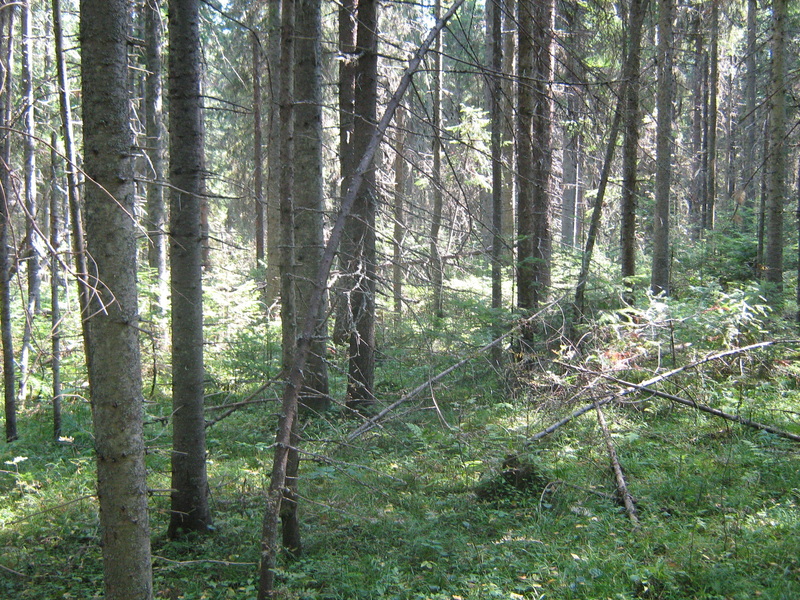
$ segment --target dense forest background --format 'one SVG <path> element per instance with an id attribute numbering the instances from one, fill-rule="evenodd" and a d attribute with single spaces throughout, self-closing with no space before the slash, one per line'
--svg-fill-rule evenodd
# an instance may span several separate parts
<path id="1" fill-rule="evenodd" d="M 5 443 L 0 449 L 0 593 L 17 598 L 406 598 L 440 600 L 499 598 L 800 598 L 797 327 L 800 322 L 800 156 L 798 140 L 800 9 L 786 0 L 464 0 L 452 1 L 192 0 L 0 0 L 0 338 L 2 342 Z"/>

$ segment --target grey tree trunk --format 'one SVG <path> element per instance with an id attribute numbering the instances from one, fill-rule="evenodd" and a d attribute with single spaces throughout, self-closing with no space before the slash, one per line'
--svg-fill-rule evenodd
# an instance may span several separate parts
<path id="1" fill-rule="evenodd" d="M 395 157 L 394 164 L 393 217 L 394 221 L 392 243 L 393 250 L 392 267 L 393 310 L 396 324 L 398 326 L 402 318 L 403 292 L 403 270 L 402 266 L 404 237 L 406 232 L 405 219 L 404 199 L 407 174 L 406 160 L 404 155 L 406 134 L 405 129 L 405 111 L 398 107 L 395 122 L 396 133 L 394 143 Z"/>
<path id="2" fill-rule="evenodd" d="M 706 186 L 707 184 L 706 201 L 707 205 L 705 229 L 713 230 L 715 226 L 716 212 L 717 164 L 717 138 L 718 108 L 717 104 L 718 74 L 719 0 L 711 0 L 709 44 L 708 116 L 707 175 Z"/>
<path id="3" fill-rule="evenodd" d="M 62 433 L 61 403 L 62 397 L 61 370 L 61 338 L 62 318 L 60 305 L 61 271 L 60 264 L 61 258 L 60 254 L 62 233 L 63 196 L 59 184 L 58 165 L 60 161 L 57 150 L 57 136 L 54 131 L 51 135 L 50 175 L 50 191 L 49 230 L 51 253 L 50 259 L 51 291 L 51 345 L 52 359 L 51 364 L 52 380 L 53 438 L 58 441 Z"/>
<path id="4" fill-rule="evenodd" d="M 155 270 L 157 280 L 156 303 L 161 314 L 166 316 L 169 300 L 167 258 L 167 239 L 166 235 L 167 213 L 164 194 L 166 129 L 163 114 L 162 54 L 163 38 L 163 28 L 161 18 L 161 0 L 147 0 L 143 7 L 145 23 L 145 52 L 147 71 L 145 77 L 146 151 L 151 171 L 152 181 L 147 185 L 146 218 L 146 225 L 148 233 L 148 262 L 150 267 Z"/>
<path id="5" fill-rule="evenodd" d="M 280 295 L 280 247 L 281 243 L 280 228 L 280 198 L 278 194 L 280 176 L 279 101 L 278 80 L 280 56 L 281 0 L 269 0 L 268 9 L 268 67 L 269 79 L 268 83 L 270 112 L 269 117 L 268 160 L 266 210 L 266 222 L 267 232 L 266 243 L 267 269 L 265 285 L 265 298 L 267 306 L 273 305 Z"/>
<path id="6" fill-rule="evenodd" d="M 744 136 L 742 185 L 745 193 L 745 207 L 755 214 L 757 189 L 755 178 L 756 174 L 756 141 L 758 125 L 756 117 L 757 75 L 756 57 L 757 53 L 757 0 L 747 0 L 747 47 L 745 61 L 745 113 L 741 121 L 744 131 Z"/>
<path id="7" fill-rule="evenodd" d="M 576 86 L 568 86 L 565 91 L 566 97 L 566 122 L 563 127 L 562 189 L 561 226 L 561 242 L 566 248 L 574 247 L 577 242 L 579 215 L 580 177 L 580 149 L 581 139 L 579 123 L 580 118 L 579 109 L 580 98 Z M 579 58 L 580 7 L 578 2 L 571 1 L 564 8 L 565 28 L 567 32 L 565 54 L 564 78 L 569 83 L 578 83 L 581 64 Z"/>
<path id="8" fill-rule="evenodd" d="M 490 0 L 487 4 L 487 56 L 491 75 L 485 80 L 488 92 L 491 134 L 492 188 L 491 196 L 492 232 L 491 271 L 492 285 L 492 307 L 499 316 L 503 301 L 502 289 L 503 243 L 503 172 L 502 139 L 504 127 L 501 109 L 503 94 L 502 84 L 503 40 L 502 28 L 504 0 Z M 502 349 L 498 343 L 492 350 L 492 362 L 498 369 L 502 363 Z M 498 316 L 493 322 L 493 338 L 499 337 L 501 324 Z"/>
<path id="9" fill-rule="evenodd" d="M 644 0 L 631 0 L 628 19 L 630 26 L 629 43 L 623 78 L 626 83 L 626 92 L 624 98 L 623 120 L 624 138 L 622 153 L 622 184 L 620 206 L 621 218 L 620 235 L 621 257 L 621 275 L 624 280 L 636 275 L 636 232 L 638 147 L 641 116 L 639 108 L 642 24 L 644 19 L 645 5 Z M 626 284 L 626 302 L 633 303 L 633 288 Z"/>
<path id="10" fill-rule="evenodd" d="M 129 122 L 128 73 L 128 3 L 124 0 L 82 0 L 80 4 L 80 27 L 84 146 L 84 168 L 87 175 L 85 202 L 87 249 L 93 259 L 98 284 L 92 299 L 91 335 L 89 373 L 97 464 L 97 495 L 99 500 L 105 592 L 107 600 L 151 599 L 152 595 L 152 578 L 143 431 L 143 404 L 138 330 L 139 324 L 136 278 L 136 224 L 134 220 L 134 174 L 131 148 L 134 142 Z"/>
<path id="11" fill-rule="evenodd" d="M 15 4 L 9 0 L 1 0 L 0 8 L 0 75 L 3 86 L 0 90 L 0 123 L 3 127 L 2 145 L 0 149 L 2 160 L 0 167 L 0 252 L 0 335 L 2 339 L 4 396 L 5 436 L 7 443 L 18 439 L 16 413 L 16 367 L 13 346 L 10 279 L 11 275 L 11 255 L 9 251 L 10 208 L 11 204 L 11 184 L 10 161 L 11 151 L 9 126 L 11 122 L 13 59 L 13 25 Z"/>
<path id="12" fill-rule="evenodd" d="M 59 93 L 59 104 L 65 153 L 67 161 L 66 167 L 68 199 L 68 214 L 71 231 L 71 237 L 79 304 L 81 315 L 82 333 L 88 369 L 91 358 L 89 351 L 91 334 L 88 317 L 90 313 L 89 303 L 90 293 L 82 211 L 79 193 L 79 180 L 76 148 L 74 138 L 72 113 L 70 101 L 70 94 L 64 47 L 60 0 L 52 0 L 53 28 L 55 41 L 57 74 Z"/>
<path id="13" fill-rule="evenodd" d="M 31 5 L 30 0 L 25 0 L 22 6 L 22 73 L 23 117 L 25 134 L 23 138 L 24 173 L 24 201 L 26 222 L 24 259 L 26 264 L 27 282 L 27 299 L 25 307 L 25 317 L 19 363 L 19 380 L 18 403 L 23 403 L 27 395 L 28 369 L 30 357 L 33 322 L 39 306 L 41 281 L 40 268 L 42 243 L 36 222 L 37 214 L 37 191 L 35 153 L 35 109 L 32 65 L 33 57 L 33 39 Z"/>
<path id="14" fill-rule="evenodd" d="M 688 208 L 691 231 L 694 238 L 699 238 L 702 225 L 703 208 L 705 204 L 706 187 L 703 167 L 703 121 L 704 99 L 703 91 L 704 71 L 704 54 L 702 28 L 702 6 L 698 4 L 695 8 L 692 25 L 694 42 L 692 78 L 692 120 L 691 141 L 692 163 L 690 187 L 690 192 L 688 196 Z"/>
<path id="15" fill-rule="evenodd" d="M 442 112 L 441 108 L 442 94 L 442 32 L 435 39 L 432 56 L 433 60 L 432 103 L 432 196 L 433 202 L 431 216 L 429 251 L 430 258 L 429 271 L 433 295 L 432 307 L 434 318 L 444 318 L 443 295 L 443 263 L 439 246 L 439 234 L 442 222 L 443 200 L 442 178 L 441 174 L 442 144 L 441 132 L 442 124 Z M 441 15 L 441 0 L 434 0 L 434 18 L 437 23 Z"/>
<path id="16" fill-rule="evenodd" d="M 259 39 L 256 33 L 252 31 L 251 40 L 253 91 L 253 180 L 255 227 L 256 261 L 258 268 L 265 262 L 265 209 L 263 191 L 263 151 L 261 106 L 262 102 L 261 85 L 261 60 L 262 50 Z"/>
<path id="17" fill-rule="evenodd" d="M 202 269 L 202 248 L 204 241 L 201 223 L 201 210 L 204 187 L 204 134 L 201 95 L 201 52 L 199 26 L 199 0 L 169 0 L 169 89 L 170 185 L 170 250 L 172 301 L 172 353 L 173 435 L 171 512 L 168 534 L 172 538 L 189 531 L 206 532 L 211 524 L 206 467 L 205 422 L 203 413 L 204 385 Z"/>
<path id="18" fill-rule="evenodd" d="M 654 224 L 651 282 L 651 291 L 655 294 L 664 293 L 669 294 L 670 262 L 669 232 L 670 224 L 670 204 L 672 143 L 673 61 L 672 52 L 674 8 L 674 0 L 659 0 L 658 43 L 657 53 L 658 59 L 657 107 L 656 162 Z"/>
<path id="19" fill-rule="evenodd" d="M 785 67 L 787 0 L 772 0 L 772 30 L 771 51 L 772 55 L 769 88 L 769 100 L 770 122 L 769 127 L 770 149 L 766 160 L 768 177 L 768 192 L 766 202 L 765 245 L 765 281 L 774 287 L 770 292 L 771 299 L 779 302 L 783 287 L 783 216 L 786 193 L 787 164 L 786 149 L 786 102 Z"/>
<path id="20" fill-rule="evenodd" d="M 518 173 L 518 213 L 517 272 L 518 306 L 525 310 L 535 310 L 545 298 L 550 282 L 551 235 L 550 230 L 550 194 L 552 107 L 550 84 L 553 79 L 552 24 L 554 5 L 552 0 L 539 1 L 522 0 L 518 1 L 519 69 L 518 98 L 519 109 L 517 169 Z"/>
<path id="21" fill-rule="evenodd" d="M 322 46 L 321 0 L 298 0 L 296 15 L 296 49 L 294 96 L 294 154 L 295 182 L 293 190 L 294 204 L 295 269 L 294 286 L 298 314 L 305 314 L 313 289 L 313 282 L 318 270 L 324 247 L 323 223 L 325 206 L 323 189 L 322 130 Z M 330 405 L 326 357 L 327 340 L 325 318 L 328 304 L 324 302 L 317 317 L 320 325 L 313 340 L 306 368 L 305 386 L 300 395 L 300 403 L 312 411 L 323 411 Z"/>

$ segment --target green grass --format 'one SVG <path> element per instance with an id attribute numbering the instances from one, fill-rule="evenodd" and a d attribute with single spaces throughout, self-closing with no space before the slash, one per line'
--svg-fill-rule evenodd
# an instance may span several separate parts
<path id="1" fill-rule="evenodd" d="M 639 402 L 605 407 L 605 415 L 642 522 L 635 531 L 620 505 L 609 497 L 615 487 L 603 438 L 592 411 L 532 445 L 530 436 L 607 389 L 598 384 L 576 401 L 569 400 L 592 380 L 547 362 L 552 356 L 640 381 L 672 366 L 672 341 L 678 365 L 733 344 L 757 340 L 778 327 L 753 291 L 703 289 L 692 299 L 665 303 L 655 298 L 629 318 L 611 311 L 584 328 L 588 343 L 581 354 L 542 343 L 543 354 L 498 374 L 479 358 L 441 382 L 431 391 L 398 409 L 389 420 L 350 444 L 343 440 L 361 422 L 337 409 L 304 425 L 300 487 L 304 550 L 301 560 L 280 562 L 279 585 L 287 599 L 363 600 L 605 599 L 794 600 L 800 597 L 800 445 L 656 399 L 630 396 Z M 101 598 L 102 581 L 90 412 L 80 374 L 80 352 L 73 353 L 65 379 L 70 395 L 64 405 L 64 443 L 51 442 L 46 368 L 37 371 L 44 383 L 19 416 L 20 441 L 0 446 L 0 598 L 47 600 Z M 167 541 L 170 430 L 161 418 L 170 414 L 162 352 L 145 343 L 148 468 L 156 598 L 194 600 L 255 599 L 263 500 L 276 424 L 274 402 L 250 406 L 208 429 L 209 472 L 215 529 L 210 536 L 178 541 Z M 376 386 L 381 401 L 388 403 L 487 342 L 493 317 L 481 295 L 457 291 L 448 299 L 452 317 L 433 322 L 411 314 L 397 327 L 386 314 L 380 328 Z M 664 383 L 664 390 L 797 433 L 800 378 L 793 347 L 778 348 L 689 372 Z M 208 322 L 208 404 L 239 400 L 277 372 L 279 330 L 260 321 L 255 303 L 230 304 L 227 288 L 209 290 L 216 317 Z M 546 484 L 523 490 L 503 489 L 486 501 L 476 497 L 475 487 L 497 476 L 507 455 L 518 454 Z M 346 365 L 340 352 L 331 367 L 333 394 L 342 397 Z M 555 314 L 547 332 L 559 328 L 560 313 Z M 477 281 L 465 284 L 467 290 L 485 285 Z"/>

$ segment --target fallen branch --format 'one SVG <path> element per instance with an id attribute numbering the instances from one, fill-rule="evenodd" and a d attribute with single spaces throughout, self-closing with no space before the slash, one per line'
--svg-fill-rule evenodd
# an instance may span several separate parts
<path id="1" fill-rule="evenodd" d="M 381 419 L 396 408 L 419 395 L 423 391 L 432 387 L 436 383 L 465 364 L 480 356 L 490 349 L 501 343 L 505 339 L 536 318 L 562 299 L 561 298 L 554 300 L 534 314 L 519 323 L 502 335 L 483 346 L 466 357 L 418 386 L 385 408 L 376 415 L 367 420 L 349 434 L 346 439 L 350 442 L 376 426 Z"/>
<path id="2" fill-rule="evenodd" d="M 737 415 L 733 415 L 706 405 L 671 394 L 657 390 L 654 390 L 642 384 L 637 384 L 605 375 L 601 375 L 606 379 L 633 389 L 650 393 L 658 397 L 691 407 L 706 413 L 759 430 L 761 430 L 796 442 L 800 442 L 800 435 L 793 434 L 789 432 L 784 431 L 772 426 L 756 422 Z"/>
<path id="3" fill-rule="evenodd" d="M 250 567 L 259 565 L 258 563 L 250 562 L 239 562 L 219 560 L 209 559 L 200 559 L 181 561 L 170 559 L 157 555 L 153 555 L 152 558 L 172 564 L 183 566 L 202 564 L 214 564 L 226 566 L 245 566 Z"/>
<path id="4" fill-rule="evenodd" d="M 639 521 L 633 498 L 628 489 L 620 463 L 608 429 L 604 415 L 599 404 L 595 402 L 595 407 L 597 414 L 599 424 L 601 428 L 614 472 L 617 485 L 617 490 L 630 520 L 636 529 L 639 525 Z"/>
<path id="5" fill-rule="evenodd" d="M 638 384 L 616 380 L 620 384 L 625 385 L 630 388 L 611 394 L 596 402 L 601 406 L 619 398 L 629 395 L 638 390 L 645 389 L 649 392 L 658 395 L 663 394 L 649 388 L 653 385 L 689 369 L 730 356 L 779 344 L 799 344 L 800 340 L 778 340 L 758 343 L 710 355 L 692 363 L 668 371 Z M 571 414 L 537 433 L 527 440 L 528 445 L 548 435 L 560 427 L 591 410 L 595 406 L 594 402 L 576 410 Z M 554 363 L 579 372 L 600 376 L 605 379 L 615 381 L 613 377 L 582 367 L 559 361 L 554 361 Z M 693 406 L 700 406 L 688 401 Z M 739 422 L 740 417 L 733 417 Z"/>

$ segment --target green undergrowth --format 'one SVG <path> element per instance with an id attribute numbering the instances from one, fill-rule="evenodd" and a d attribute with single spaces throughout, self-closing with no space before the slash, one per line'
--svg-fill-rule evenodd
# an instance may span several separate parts
<path id="1" fill-rule="evenodd" d="M 579 333 L 587 340 L 579 353 L 566 340 L 541 345 L 548 353 L 495 370 L 481 357 L 394 411 L 389 419 L 352 441 L 346 438 L 363 420 L 340 407 L 304 422 L 300 487 L 304 553 L 298 561 L 281 560 L 278 581 L 284 598 L 362 600 L 604 599 L 793 600 L 800 597 L 800 444 L 643 394 L 630 394 L 603 407 L 611 438 L 638 510 L 639 525 L 635 528 L 615 496 L 615 483 L 603 434 L 593 409 L 533 443 L 532 436 L 576 409 L 619 389 L 592 374 L 600 370 L 637 383 L 716 351 L 756 342 L 775 327 L 756 290 L 716 291 L 697 303 L 651 299 L 642 310 L 605 313 Z M 51 442 L 49 405 L 31 400 L 20 414 L 20 441 L 0 446 L 0 599 L 81 599 L 102 597 L 102 579 L 89 406 L 78 392 L 65 401 L 64 437 L 60 443 Z M 155 597 L 178 600 L 255 599 L 261 525 L 277 411 L 274 401 L 249 405 L 207 429 L 208 465 L 215 530 L 207 536 L 167 541 L 170 430 L 168 401 L 157 385 L 145 404 Z M 797 434 L 800 386 L 796 346 L 782 345 L 718 361 L 678 374 L 659 386 L 664 391 Z M 383 323 L 376 381 L 381 403 L 388 403 L 488 341 L 485 329 L 493 315 L 465 299 L 470 317 L 433 324 L 421 320 L 397 326 Z M 246 400 L 258 381 L 274 375 L 275 330 L 254 319 L 232 336 L 241 343 L 239 357 L 221 351 L 209 363 L 209 405 Z M 343 387 L 342 361 L 334 355 L 331 374 L 337 396 Z M 540 330 L 558 329 L 556 318 Z M 222 312 L 214 326 L 227 326 Z"/>

